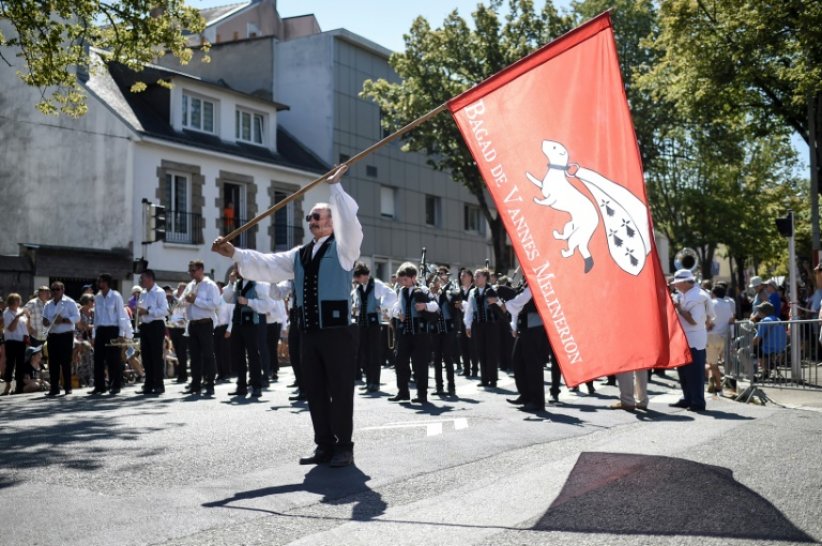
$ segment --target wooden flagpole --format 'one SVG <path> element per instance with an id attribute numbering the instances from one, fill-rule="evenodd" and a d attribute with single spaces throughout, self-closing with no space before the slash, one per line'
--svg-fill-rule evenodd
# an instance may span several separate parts
<path id="1" fill-rule="evenodd" d="M 326 180 L 344 165 L 349 167 L 363 158 L 415 128 L 447 109 L 448 104 L 444 103 L 401 128 L 395 132 L 372 145 L 298 190 L 284 199 L 224 236 L 219 238 L 217 242 L 221 244 L 232 240 L 241 234 L 259 223 L 264 219 L 273 214 L 320 183 Z M 218 244 L 212 245 L 212 250 L 216 250 Z"/>

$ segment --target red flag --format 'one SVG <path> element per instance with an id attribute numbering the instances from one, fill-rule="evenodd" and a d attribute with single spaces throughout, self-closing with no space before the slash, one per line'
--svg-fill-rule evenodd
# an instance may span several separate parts
<path id="1" fill-rule="evenodd" d="M 597 377 L 633 370 L 683 365 L 691 360 L 687 342 L 670 299 L 656 251 L 638 147 L 624 91 L 608 12 L 573 30 L 449 102 L 450 109 L 486 183 L 517 254 L 567 383 L 572 386 Z"/>

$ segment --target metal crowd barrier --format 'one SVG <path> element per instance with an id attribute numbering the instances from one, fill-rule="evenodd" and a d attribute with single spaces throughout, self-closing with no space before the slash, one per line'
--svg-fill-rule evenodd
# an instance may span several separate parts
<path id="1" fill-rule="evenodd" d="M 822 366 L 822 345 L 819 340 L 821 320 L 802 320 L 776 321 L 763 324 L 745 320 L 733 324 L 727 338 L 724 362 L 725 376 L 731 378 L 765 386 L 812 388 L 822 388 L 820 373 Z M 763 342 L 755 343 L 758 333 Z"/>

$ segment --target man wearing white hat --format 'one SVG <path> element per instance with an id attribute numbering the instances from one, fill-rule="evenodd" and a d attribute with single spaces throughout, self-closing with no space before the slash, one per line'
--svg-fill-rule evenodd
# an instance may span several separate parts
<path id="1" fill-rule="evenodd" d="M 673 301 L 688 342 L 692 356 L 692 362 L 677 369 L 683 394 L 682 398 L 670 406 L 686 408 L 690 411 L 704 411 L 706 407 L 704 392 L 707 334 L 707 323 L 715 319 L 712 301 L 709 294 L 700 288 L 691 270 L 687 269 L 681 269 L 676 271 L 671 284 L 677 292 L 673 297 Z"/>
<path id="2" fill-rule="evenodd" d="M 756 308 L 762 303 L 768 301 L 774 306 L 776 316 L 780 316 L 781 304 L 781 300 L 776 289 L 776 282 L 772 280 L 766 282 L 759 276 L 753 276 L 749 283 L 748 288 L 754 290 L 756 294 L 752 303 L 752 319 L 756 312 Z"/>

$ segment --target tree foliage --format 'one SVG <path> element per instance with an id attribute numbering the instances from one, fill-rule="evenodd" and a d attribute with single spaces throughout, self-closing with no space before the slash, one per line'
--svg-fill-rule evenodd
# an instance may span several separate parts
<path id="1" fill-rule="evenodd" d="M 93 68 L 89 55 L 89 47 L 104 50 L 109 59 L 123 64 L 136 71 L 162 54 L 169 52 L 185 63 L 190 60 L 192 53 L 186 41 L 186 33 L 201 33 L 205 24 L 198 11 L 188 6 L 181 0 L 114 0 L 107 2 L 96 0 L 0 0 L 0 20 L 7 19 L 14 31 L 5 36 L 0 30 L 0 57 L 11 68 L 13 60 L 9 58 L 10 48 L 16 48 L 24 64 L 16 73 L 26 84 L 41 89 L 42 99 L 37 108 L 46 113 L 61 113 L 73 116 L 83 115 L 87 109 L 85 97 L 77 74 Z"/>
<path id="2" fill-rule="evenodd" d="M 532 0 L 510 0 L 507 15 L 500 16 L 502 0 L 494 0 L 487 5 L 480 3 L 472 14 L 471 24 L 455 10 L 448 15 L 440 27 L 434 28 L 422 17 L 417 18 L 404 38 L 406 48 L 404 52 L 393 54 L 389 61 L 401 80 L 396 83 L 382 79 L 365 81 L 362 95 L 376 102 L 382 110 L 384 127 L 396 129 L 414 120 L 516 61 L 572 27 L 570 17 L 560 15 L 549 0 L 540 12 L 536 11 Z M 446 116 L 438 116 L 410 133 L 404 141 L 404 150 L 428 153 L 428 163 L 435 168 L 449 172 L 455 181 L 464 185 L 474 196 L 491 228 L 496 266 L 503 269 L 510 262 L 505 243 L 505 234 L 501 219 L 491 211 L 483 182 L 476 165 L 452 119 Z"/>
<path id="3" fill-rule="evenodd" d="M 706 261 L 711 259 L 718 243 L 724 244 L 737 264 L 784 264 L 776 269 L 785 270 L 785 243 L 776 232 L 773 221 L 791 207 L 800 219 L 807 208 L 798 197 L 804 193 L 791 171 L 797 159 L 788 139 L 792 130 L 809 140 L 808 98 L 818 97 L 822 84 L 819 57 L 822 52 L 822 4 L 802 1 L 769 2 L 759 1 L 666 0 L 660 3 L 657 31 L 644 40 L 656 53 L 657 62 L 635 77 L 636 86 L 666 109 L 670 120 L 656 131 L 658 149 L 662 152 L 657 161 L 646 162 L 651 203 L 658 229 L 666 233 L 674 245 L 699 247 Z M 819 117 L 809 122 L 819 124 Z"/>

